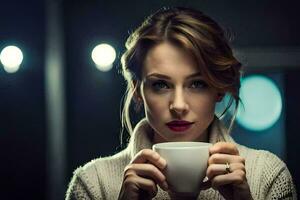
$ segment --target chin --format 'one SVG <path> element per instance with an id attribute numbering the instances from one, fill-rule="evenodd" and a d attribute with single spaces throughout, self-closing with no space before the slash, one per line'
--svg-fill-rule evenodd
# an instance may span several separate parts
<path id="1" fill-rule="evenodd" d="M 188 142 L 196 140 L 192 138 L 188 135 L 182 135 L 180 136 L 171 137 L 167 138 L 167 141 L 172 142 Z"/>

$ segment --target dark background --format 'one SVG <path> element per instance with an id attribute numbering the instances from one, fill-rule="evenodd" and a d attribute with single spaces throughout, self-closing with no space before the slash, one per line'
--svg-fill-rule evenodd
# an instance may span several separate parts
<path id="1" fill-rule="evenodd" d="M 295 0 L 228 1 L 206 0 L 185 1 L 165 0 L 140 1 L 134 0 L 122 1 L 80 0 L 74 1 L 66 0 L 57 2 L 60 6 L 63 13 L 62 17 L 65 58 L 66 124 L 65 142 L 66 158 L 65 162 L 66 172 L 63 191 L 66 190 L 74 169 L 92 159 L 102 156 L 111 155 L 121 149 L 119 140 L 120 130 L 120 102 L 125 89 L 125 82 L 118 72 L 119 66 L 119 57 L 124 50 L 124 43 L 130 32 L 142 22 L 146 16 L 164 6 L 189 6 L 202 10 L 234 34 L 233 48 L 298 48 L 300 44 L 300 32 L 298 14 L 300 3 Z M 45 1 L 31 0 L 26 1 L 10 0 L 2 0 L 0 6 L 0 50 L 7 45 L 16 45 L 22 49 L 25 58 L 18 73 L 8 74 L 0 66 L 0 155 L 1 199 L 47 199 L 47 189 L 48 185 L 47 178 L 47 128 L 45 101 L 45 37 L 46 5 Z M 283 81 L 285 111 L 284 116 L 286 144 L 285 160 L 300 191 L 300 173 L 297 167 L 299 163 L 297 154 L 300 150 L 298 125 L 300 117 L 300 96 L 299 92 L 300 62 L 298 67 L 283 66 L 271 71 L 265 68 L 257 71 L 261 73 L 279 73 Z M 95 68 L 90 56 L 93 47 L 102 42 L 108 42 L 116 48 L 118 56 L 113 69 L 107 73 L 101 72 Z M 61 195 L 56 199 L 64 199 Z"/>

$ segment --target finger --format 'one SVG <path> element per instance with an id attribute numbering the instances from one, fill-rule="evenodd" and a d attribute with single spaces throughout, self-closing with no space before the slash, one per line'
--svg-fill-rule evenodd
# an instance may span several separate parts
<path id="1" fill-rule="evenodd" d="M 221 153 L 235 155 L 239 155 L 239 152 L 237 148 L 233 143 L 225 142 L 219 142 L 215 144 L 209 148 L 210 155 L 217 153 Z"/>
<path id="2" fill-rule="evenodd" d="M 212 164 L 210 165 L 209 165 L 206 172 L 206 176 L 207 176 L 209 180 L 218 175 L 221 175 L 226 174 L 226 165 L 222 164 Z"/>
<path id="3" fill-rule="evenodd" d="M 147 178 L 149 178 L 155 181 L 163 190 L 167 190 L 168 188 L 168 184 L 167 184 L 165 175 L 161 172 L 158 168 L 151 164 L 137 164 L 133 163 L 135 164 L 129 164 L 129 165 L 125 167 L 125 177 L 129 175 L 127 174 L 135 174 L 142 177 Z"/>
<path id="4" fill-rule="evenodd" d="M 230 163 L 229 166 L 229 171 L 233 172 L 236 171 L 240 170 L 246 173 L 246 169 L 244 164 L 242 163 Z M 225 167 L 225 172 L 226 170 L 226 165 Z"/>
<path id="5" fill-rule="evenodd" d="M 150 149 L 144 149 L 137 153 L 137 154 L 134 158 L 131 163 L 144 163 L 149 162 L 156 166 L 160 169 L 162 170 L 166 167 L 167 163 L 165 159 L 164 159 L 156 152 Z"/>
<path id="6" fill-rule="evenodd" d="M 158 190 L 156 185 L 154 181 L 150 179 L 148 179 L 131 174 L 128 178 L 124 181 L 128 188 L 129 187 L 137 187 L 140 193 L 141 193 L 144 191 L 146 191 L 148 195 L 152 198 L 156 196 Z"/>
<path id="7" fill-rule="evenodd" d="M 238 185 L 242 183 L 246 180 L 246 173 L 244 171 L 240 170 L 237 170 L 232 173 L 230 173 L 228 174 L 215 176 L 215 177 L 211 179 L 211 184 L 214 189 L 218 189 L 221 186 L 227 185 L 229 184 Z"/>
<path id="8" fill-rule="evenodd" d="M 156 185 L 153 180 L 144 178 L 143 177 L 139 177 L 139 179 L 137 183 L 138 183 L 138 187 L 142 189 L 143 190 L 147 191 L 147 192 L 151 198 L 155 197 L 158 191 L 158 189 Z"/>
<path id="9" fill-rule="evenodd" d="M 216 153 L 212 155 L 209 158 L 208 162 L 209 166 L 211 164 L 218 164 L 235 163 L 240 163 L 245 164 L 245 159 L 242 157 L 237 155 L 233 155 L 225 154 Z"/>
<path id="10" fill-rule="evenodd" d="M 207 175 L 208 179 L 212 179 L 214 177 L 219 175 L 228 174 L 227 170 L 226 169 L 226 165 L 224 164 L 213 164 L 209 165 L 206 172 L 206 177 Z M 241 170 L 245 172 L 246 172 L 245 167 L 243 164 L 239 163 L 233 163 L 229 164 L 229 171 L 231 171 L 231 173 L 237 170 Z"/>

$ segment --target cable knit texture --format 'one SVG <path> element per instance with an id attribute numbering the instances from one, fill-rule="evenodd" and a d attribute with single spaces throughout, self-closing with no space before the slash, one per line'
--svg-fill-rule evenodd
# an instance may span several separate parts
<path id="1" fill-rule="evenodd" d="M 126 165 L 128 165 L 136 153 L 143 149 L 151 149 L 153 144 L 151 140 L 152 129 L 144 118 L 136 125 L 127 148 L 113 156 L 100 158 L 91 161 L 82 167 L 75 170 L 66 195 L 66 200 L 94 200 L 103 199 L 114 200 L 118 199 L 118 195 L 120 190 L 123 179 L 123 171 Z M 213 144 L 219 141 L 222 141 L 234 143 L 237 147 L 241 156 L 245 158 L 246 171 L 246 175 L 253 199 L 255 200 L 284 199 L 297 199 L 295 188 L 289 171 L 284 162 L 280 160 L 277 156 L 267 151 L 261 150 L 255 150 L 238 144 L 228 135 L 225 127 L 219 119 L 215 118 L 210 129 L 209 142 Z M 218 191 L 211 188 L 199 192 L 198 199 L 224 199 Z M 158 193 L 154 199 L 170 199 L 169 194 L 158 187 Z"/>

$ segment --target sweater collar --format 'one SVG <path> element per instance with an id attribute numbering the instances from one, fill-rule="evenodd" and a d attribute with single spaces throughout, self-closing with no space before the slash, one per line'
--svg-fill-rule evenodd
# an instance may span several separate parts
<path id="1" fill-rule="evenodd" d="M 128 149 L 130 152 L 131 159 L 132 158 L 141 150 L 144 149 L 152 149 L 153 142 L 152 140 L 153 134 L 153 130 L 149 124 L 146 118 L 143 118 L 135 127 L 132 134 L 128 145 Z M 221 141 L 235 143 L 234 141 L 227 132 L 227 129 L 223 123 L 215 116 L 215 117 L 209 128 L 210 128 L 209 135 L 209 143 L 213 144 Z"/>

